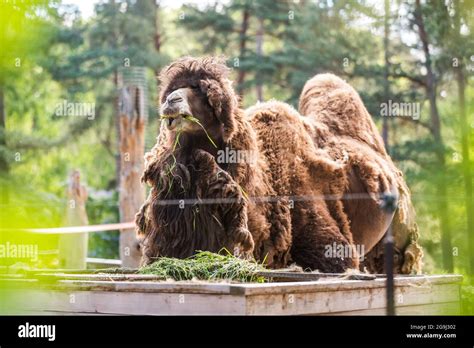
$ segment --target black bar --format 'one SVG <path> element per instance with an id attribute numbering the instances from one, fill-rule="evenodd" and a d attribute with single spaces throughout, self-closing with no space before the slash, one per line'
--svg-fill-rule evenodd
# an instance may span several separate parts
<path id="1" fill-rule="evenodd" d="M 391 222 L 387 230 L 386 235 L 384 242 L 384 260 L 386 276 L 386 314 L 389 316 L 393 316 L 397 313 L 395 312 L 394 297 L 394 275 L 393 271 L 394 263 L 394 241 L 392 232 Z M 382 208 L 388 215 L 392 216 L 396 209 L 398 200 L 396 195 L 391 194 L 387 193 L 382 196 Z"/>
<path id="2" fill-rule="evenodd" d="M 431 347 L 441 345 L 473 347 L 474 338 L 472 331 L 474 321 L 472 317 L 437 316 L 425 317 L 391 316 L 327 317 L 243 317 L 239 316 L 225 317 L 155 317 L 109 316 L 105 317 L 91 316 L 15 316 L 7 317 L 0 317 L 0 347 L 7 348 L 12 345 L 35 345 L 39 346 L 76 344 L 85 347 L 91 345 L 128 345 L 133 348 L 148 343 L 158 347 L 167 344 L 186 344 L 190 347 L 201 344 L 239 344 L 243 347 L 250 343 L 259 345 L 277 343 L 292 347 L 296 344 L 308 343 L 312 347 L 318 347 L 323 343 L 348 345 L 352 348 L 355 344 L 383 346 L 387 344 L 406 345 L 427 345 Z M 38 325 L 55 325 L 55 340 L 49 342 L 47 338 L 29 338 L 19 337 L 19 326 L 26 323 Z M 455 336 L 438 338 L 428 337 L 413 337 L 408 335 L 417 334 L 425 335 L 429 333 L 455 334 Z M 438 329 L 439 325 L 449 327 L 450 329 Z"/>
<path id="3" fill-rule="evenodd" d="M 384 247 L 385 255 L 386 284 L 386 300 L 387 302 L 386 313 L 388 316 L 392 316 L 396 315 L 394 301 L 394 284 L 393 261 L 394 256 L 393 245 L 393 240 L 391 224 L 388 229 L 386 234 Z"/>

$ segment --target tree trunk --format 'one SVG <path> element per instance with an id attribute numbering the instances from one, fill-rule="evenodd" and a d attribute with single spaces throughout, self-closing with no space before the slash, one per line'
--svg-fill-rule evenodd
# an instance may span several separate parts
<path id="1" fill-rule="evenodd" d="M 239 60 L 242 61 L 245 55 L 247 39 L 247 34 L 249 23 L 250 12 L 247 5 L 243 11 L 243 15 L 240 33 L 239 36 Z M 239 61 L 239 68 L 237 80 L 237 88 L 240 96 L 242 97 L 244 94 L 244 89 L 243 85 L 245 78 L 246 72 L 241 67 Z"/>
<path id="2" fill-rule="evenodd" d="M 115 127 L 116 137 L 116 148 L 120 148 L 120 132 L 119 109 L 119 97 L 116 91 L 118 90 L 119 82 L 119 73 L 116 68 L 113 75 L 114 90 L 115 94 L 114 99 L 114 106 L 115 116 L 113 119 L 113 126 Z M 114 156 L 116 165 L 115 168 L 115 176 L 116 186 L 118 187 L 120 180 L 121 165 L 120 154 L 116 152 Z"/>
<path id="3" fill-rule="evenodd" d="M 145 199 L 145 190 L 141 183 L 140 179 L 143 172 L 143 166 L 146 110 L 145 97 L 143 86 L 126 85 L 121 88 L 119 98 L 119 117 L 120 161 L 119 200 L 120 222 L 129 222 L 134 221 L 135 216 Z M 134 229 L 120 231 L 120 255 L 123 267 L 138 267 L 141 257 Z"/>
<path id="4" fill-rule="evenodd" d="M 263 18 L 259 18 L 258 21 L 258 28 L 256 38 L 256 52 L 259 62 L 259 64 L 263 54 L 263 46 L 264 26 L 264 22 Z M 256 89 L 257 95 L 257 99 L 259 102 L 263 101 L 263 89 L 261 80 L 260 75 L 258 72 L 256 78 L 257 82 Z"/>
<path id="5" fill-rule="evenodd" d="M 151 0 L 154 4 L 155 6 L 154 11 L 155 11 L 154 32 L 154 47 L 156 52 L 159 53 L 161 49 L 161 45 L 162 39 L 160 27 L 159 7 L 159 3 L 155 0 Z M 153 71 L 155 72 L 155 76 L 158 76 L 160 71 L 159 72 L 159 68 L 157 68 Z"/>
<path id="6" fill-rule="evenodd" d="M 384 69 L 384 99 L 387 104 L 390 98 L 389 73 L 389 54 L 388 50 L 389 40 L 389 32 L 390 4 L 390 0 L 385 0 L 384 6 L 385 10 L 384 17 L 384 58 L 385 62 Z M 382 122 L 383 122 L 382 131 L 382 137 L 387 151 L 389 154 L 389 132 L 388 117 L 383 117 Z"/>
<path id="7" fill-rule="evenodd" d="M 426 91 L 430 107 L 431 130 L 436 146 L 435 151 L 439 167 L 439 182 L 437 182 L 437 207 L 440 220 L 441 230 L 441 239 L 443 259 L 443 267 L 449 272 L 453 272 L 453 257 L 451 239 L 450 223 L 449 218 L 447 196 L 446 163 L 445 165 L 445 148 L 441 133 L 441 123 L 436 101 L 436 83 L 432 68 L 431 57 L 429 49 L 429 39 L 424 25 L 424 21 L 421 9 L 420 0 L 416 0 L 415 19 L 418 29 L 419 36 L 422 43 L 425 61 L 425 67 L 427 71 L 426 78 Z"/>
<path id="8" fill-rule="evenodd" d="M 74 233 L 72 234 L 61 234 L 59 238 L 59 267 L 67 269 L 86 269 L 86 261 L 88 250 L 88 233 Z M 85 186 L 81 185 L 80 178 L 80 173 L 77 169 L 71 173 L 67 192 L 67 202 L 65 226 L 79 226 L 88 225 L 88 219 L 85 205 L 87 200 L 87 191 Z"/>
<path id="9" fill-rule="evenodd" d="M 117 93 L 119 85 L 119 75 L 118 68 L 115 68 L 113 74 L 113 79 L 114 91 L 113 89 L 114 97 L 114 106 L 115 116 L 113 120 L 115 128 L 116 134 L 117 147 L 120 148 L 120 141 L 119 108 L 119 99 Z M 113 31 L 112 46 L 116 51 L 118 43 L 119 37 L 119 27 L 117 21 L 117 9 L 115 0 L 110 0 L 114 11 L 113 18 L 112 16 Z M 116 154 L 115 157 L 116 166 L 115 170 L 116 178 L 116 183 L 118 187 L 120 180 L 120 154 Z"/>

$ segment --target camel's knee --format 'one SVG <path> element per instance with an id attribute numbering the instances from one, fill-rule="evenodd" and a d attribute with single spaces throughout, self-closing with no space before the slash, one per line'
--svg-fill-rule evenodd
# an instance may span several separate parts
<path id="1" fill-rule="evenodd" d="M 415 274 L 421 273 L 423 252 L 420 246 L 415 242 L 412 243 L 407 246 L 406 250 L 405 248 L 403 262 L 400 268 L 400 273 L 405 274 L 417 273 Z"/>

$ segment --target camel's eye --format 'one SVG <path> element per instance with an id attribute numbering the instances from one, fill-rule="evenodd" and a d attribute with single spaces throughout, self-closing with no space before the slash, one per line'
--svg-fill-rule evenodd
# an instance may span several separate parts
<path id="1" fill-rule="evenodd" d="M 175 97 L 171 99 L 167 102 L 170 104 L 172 104 L 176 103 L 181 102 L 183 101 L 182 97 Z"/>

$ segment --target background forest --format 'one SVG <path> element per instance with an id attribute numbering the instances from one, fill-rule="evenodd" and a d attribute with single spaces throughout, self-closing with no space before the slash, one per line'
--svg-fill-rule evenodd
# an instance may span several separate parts
<path id="1" fill-rule="evenodd" d="M 242 97 L 242 103 L 246 108 L 260 100 L 279 99 L 297 106 L 297 99 L 306 80 L 319 72 L 334 72 L 349 81 L 359 92 L 382 134 L 391 155 L 406 176 L 417 212 L 426 273 L 443 272 L 474 273 L 474 205 L 472 184 L 474 147 L 474 42 L 473 29 L 474 3 L 470 1 L 435 0 L 333 1 L 240 0 L 179 2 L 147 0 L 107 0 L 94 2 L 94 12 L 85 17 L 76 5 L 54 1 L 1 1 L 0 6 L 0 133 L 1 227 L 62 227 L 66 202 L 67 177 L 73 169 L 79 169 L 89 194 L 86 206 L 90 224 L 120 222 L 118 192 L 117 90 L 120 76 L 135 67 L 144 67 L 148 115 L 145 139 L 145 151 L 152 147 L 158 132 L 158 116 L 156 110 L 157 82 L 155 76 L 166 64 L 183 55 L 225 55 L 233 72 L 234 85 Z M 89 257 L 118 258 L 118 232 L 92 233 L 89 239 Z M 95 117 L 59 117 L 55 111 L 61 101 L 95 103 Z M 382 105 L 392 102 L 420 106 L 419 118 L 412 114 L 385 115 Z M 54 249 L 54 241 L 46 238 L 41 247 L 46 258 L 49 249 Z"/>

